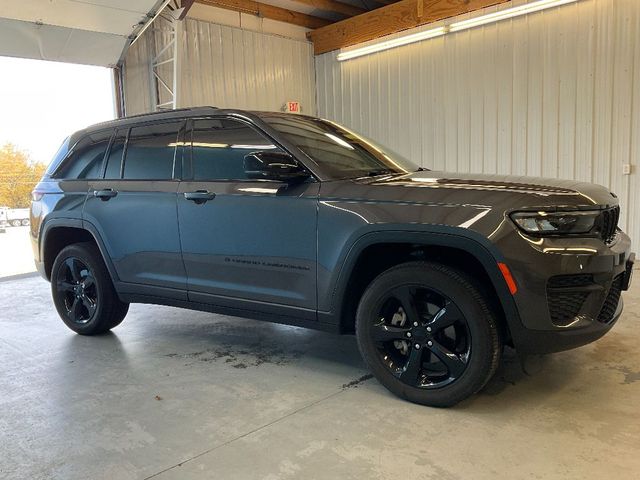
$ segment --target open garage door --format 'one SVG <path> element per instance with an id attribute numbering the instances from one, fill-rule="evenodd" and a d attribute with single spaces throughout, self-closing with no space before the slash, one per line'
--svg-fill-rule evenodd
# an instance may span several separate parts
<path id="1" fill-rule="evenodd" d="M 4 2 L 0 14 L 0 56 L 7 56 L 112 67 L 116 65 L 131 38 L 136 35 L 153 16 L 156 11 L 166 3 L 162 0 L 94 0 L 90 1 L 64 0 L 41 1 L 37 0 L 24 0 L 17 2 Z"/>

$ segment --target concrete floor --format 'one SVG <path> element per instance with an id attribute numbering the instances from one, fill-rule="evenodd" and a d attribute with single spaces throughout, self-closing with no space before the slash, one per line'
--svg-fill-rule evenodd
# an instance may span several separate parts
<path id="1" fill-rule="evenodd" d="M 640 280 L 626 296 L 627 310 L 615 329 L 597 344 L 543 358 L 534 376 L 523 375 L 513 357 L 507 358 L 485 391 L 454 409 L 442 410 L 413 405 L 395 398 L 370 377 L 359 356 L 354 339 L 295 328 L 163 307 L 134 305 L 124 323 L 108 336 L 89 338 L 73 335 L 56 316 L 49 294 L 49 285 L 37 277 L 0 282 L 0 478 L 5 479 L 284 479 L 379 479 L 402 478 L 439 479 L 640 478 Z"/>
<path id="2" fill-rule="evenodd" d="M 9 226 L 4 229 L 0 228 L 0 278 L 36 271 L 33 260 L 33 252 L 31 246 L 29 231 L 30 227 L 26 226 L 16 227 Z"/>

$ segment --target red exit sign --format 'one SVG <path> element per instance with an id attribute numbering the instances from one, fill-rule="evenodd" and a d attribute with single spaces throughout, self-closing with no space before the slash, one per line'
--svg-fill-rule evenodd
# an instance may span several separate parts
<path id="1" fill-rule="evenodd" d="M 300 103 L 296 101 L 287 101 L 285 105 L 285 111 L 289 113 L 300 113 L 301 109 L 300 108 Z"/>

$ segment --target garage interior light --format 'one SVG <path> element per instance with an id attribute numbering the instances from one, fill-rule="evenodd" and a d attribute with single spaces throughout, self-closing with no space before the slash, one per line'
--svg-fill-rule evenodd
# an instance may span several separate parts
<path id="1" fill-rule="evenodd" d="M 440 36 L 450 32 L 456 32 L 499 21 L 575 2 L 579 0 L 538 0 L 479 16 L 456 22 L 440 27 L 399 37 L 358 48 L 341 52 L 337 56 L 337 61 L 343 61 L 378 52 L 405 45 Z"/>
<path id="2" fill-rule="evenodd" d="M 447 32 L 445 26 L 433 29 L 424 31 L 404 36 L 374 44 L 348 51 L 339 53 L 336 60 L 340 61 L 347 60 L 377 52 L 428 39 L 443 35 Z"/>
<path id="3" fill-rule="evenodd" d="M 559 6 L 570 3 L 576 2 L 578 0 L 540 0 L 484 15 L 458 22 L 451 23 L 449 26 L 449 31 L 454 32 L 463 30 L 500 21 L 506 19 L 540 11 L 546 9 Z"/>

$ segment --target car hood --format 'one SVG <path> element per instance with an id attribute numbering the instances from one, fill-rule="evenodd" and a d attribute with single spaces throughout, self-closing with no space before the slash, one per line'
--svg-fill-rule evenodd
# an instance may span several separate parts
<path id="1" fill-rule="evenodd" d="M 606 188 L 596 184 L 567 180 L 519 176 L 480 174 L 457 174 L 433 171 L 421 171 L 402 175 L 396 175 L 356 180 L 367 185 L 392 186 L 403 188 L 421 189 L 422 194 L 429 190 L 463 190 L 469 193 L 458 197 L 465 203 L 472 201 L 479 204 L 487 203 L 482 200 L 496 199 L 496 194 L 502 199 L 506 196 L 511 198 L 517 206 L 540 206 L 544 205 L 586 207 L 600 206 L 605 207 L 619 204 L 617 197 Z"/>

